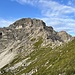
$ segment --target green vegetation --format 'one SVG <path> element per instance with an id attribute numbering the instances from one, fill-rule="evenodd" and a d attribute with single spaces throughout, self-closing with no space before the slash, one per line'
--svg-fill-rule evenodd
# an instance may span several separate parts
<path id="1" fill-rule="evenodd" d="M 75 75 L 75 39 L 67 44 L 65 44 L 62 46 L 58 47 L 53 50 L 49 47 L 45 48 L 47 47 L 43 48 L 40 47 L 40 46 L 42 42 L 42 39 L 38 39 L 41 40 L 37 42 L 33 45 L 37 47 L 37 48 L 39 48 L 34 51 L 30 54 L 31 55 L 26 56 L 31 58 L 27 60 L 26 63 L 30 62 L 32 63 L 27 66 L 25 66 L 26 69 L 24 69 L 22 68 L 24 68 L 24 67 L 20 67 L 20 71 L 19 73 L 18 70 L 16 75 L 20 75 L 24 73 L 27 74 L 25 73 L 29 73 L 33 68 L 34 70 L 37 69 L 37 71 L 32 75 L 60 75 L 58 74 L 65 75 Z M 10 74 L 6 73 L 6 75 L 10 75 Z M 15 59 L 14 63 L 16 61 Z M 14 75 L 12 73 L 11 75 Z M 22 69 L 23 69 L 23 70 L 21 70 Z"/>
<path id="2" fill-rule="evenodd" d="M 38 41 L 34 43 L 35 48 L 36 48 L 40 47 L 43 42 L 43 38 L 41 37 L 40 36 Z"/>
<path id="3" fill-rule="evenodd" d="M 37 38 L 32 38 L 31 40 L 33 43 L 36 39 Z"/>

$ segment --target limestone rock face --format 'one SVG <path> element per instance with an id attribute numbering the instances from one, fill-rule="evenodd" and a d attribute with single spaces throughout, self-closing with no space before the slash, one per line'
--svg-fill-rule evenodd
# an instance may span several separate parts
<path id="1" fill-rule="evenodd" d="M 26 43 L 30 44 L 31 43 L 32 44 L 36 42 L 39 38 L 40 37 L 42 37 L 43 41 L 42 45 L 47 45 L 48 44 L 58 42 L 56 41 L 63 42 L 67 42 L 72 40 L 73 38 L 73 37 L 64 31 L 58 32 L 57 32 L 53 29 L 54 28 L 50 26 L 46 26 L 46 25 L 42 20 L 36 19 L 27 18 L 23 18 L 19 20 L 18 20 L 12 24 L 8 27 L 4 28 L 0 28 L 0 44 L 1 48 L 0 46 L 0 51 L 4 49 L 8 46 L 9 46 L 9 44 L 14 42 L 15 41 L 20 40 L 22 42 L 23 41 L 27 42 L 24 44 L 28 44 Z M 35 38 L 36 40 L 34 42 L 30 41 L 32 39 Z"/>
<path id="2" fill-rule="evenodd" d="M 60 36 L 63 41 L 66 42 L 73 40 L 73 37 L 64 31 L 60 31 L 59 33 L 58 31 L 58 36 Z"/>
<path id="3" fill-rule="evenodd" d="M 64 31 L 60 32 L 56 32 L 53 28 L 54 27 L 49 26 L 45 26 L 47 25 L 41 20 L 37 19 L 25 18 L 21 18 L 23 19 L 18 20 L 12 24 L 8 27 L 0 28 L 0 55 L 4 55 L 5 57 L 5 54 L 8 58 L 9 54 L 9 53 L 13 55 L 11 58 L 9 60 L 12 58 L 12 60 L 15 56 L 17 54 L 22 53 L 23 56 L 27 56 L 29 54 L 33 51 L 34 51 L 35 48 L 49 46 L 52 48 L 57 47 L 55 46 L 60 46 L 61 44 L 72 40 L 73 38 L 72 36 L 65 32 Z M 0 62 L 2 58 L 2 62 L 6 62 L 3 60 L 3 56 L 1 56 L 0 58 Z M 6 65 L 5 63 L 1 65 L 3 66 L 2 67 Z M 6 58 L 4 57 L 4 59 L 8 59 Z M 11 61 L 7 62 L 7 65 L 9 62 Z M 15 55 L 14 55 L 12 54 L 16 54 Z"/>

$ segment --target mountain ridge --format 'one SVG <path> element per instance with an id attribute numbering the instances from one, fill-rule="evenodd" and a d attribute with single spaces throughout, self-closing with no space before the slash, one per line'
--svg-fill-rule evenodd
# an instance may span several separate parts
<path id="1" fill-rule="evenodd" d="M 45 22 L 41 21 L 43 20 L 35 19 L 27 18 L 23 18 L 19 20 L 18 20 L 12 24 L 8 27 L 2 28 L 0 28 L 0 65 L 1 63 L 0 68 L 2 68 L 7 65 L 10 64 L 15 58 L 20 56 L 21 59 L 24 59 L 23 61 L 21 60 L 21 62 L 19 58 L 18 62 L 19 60 L 20 62 L 16 64 L 14 63 L 15 65 L 12 67 L 8 68 L 9 71 L 9 69 L 13 70 L 17 68 L 22 65 L 22 63 L 23 63 L 30 65 L 31 62 L 29 62 L 29 64 L 24 62 L 26 61 L 26 59 L 25 58 L 32 53 L 37 50 L 39 51 L 39 48 L 48 48 L 48 47 L 52 49 L 58 48 L 57 47 L 69 42 L 70 41 L 71 41 L 75 38 L 73 37 L 64 31 L 58 32 L 57 32 L 53 29 L 54 28 L 50 26 L 46 26 Z M 31 58 L 27 58 L 27 60 L 30 59 Z M 4 61 L 7 60 L 6 62 Z M 8 59 L 9 57 L 9 61 Z M 17 67 L 16 66 L 17 64 Z M 36 72 L 36 69 L 35 70 Z"/>

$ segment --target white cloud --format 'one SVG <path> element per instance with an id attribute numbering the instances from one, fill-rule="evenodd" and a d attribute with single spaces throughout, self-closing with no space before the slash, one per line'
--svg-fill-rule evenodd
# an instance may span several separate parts
<path id="1" fill-rule="evenodd" d="M 21 4 L 29 4 L 33 5 L 41 0 L 10 0 L 12 1 L 16 1 Z"/>
<path id="2" fill-rule="evenodd" d="M 71 19 L 67 19 L 57 18 L 42 18 L 47 24 L 48 25 L 52 26 L 56 31 L 62 31 L 63 30 L 68 32 L 68 33 L 72 32 L 70 33 L 75 33 L 75 20 Z"/>
<path id="3" fill-rule="evenodd" d="M 2 19 L 0 17 L 0 27 L 7 27 L 14 22 L 14 21 Z"/>
<path id="4" fill-rule="evenodd" d="M 45 20 L 43 17 L 43 21 L 44 19 L 47 24 L 48 22 L 48 25 L 50 25 L 54 27 L 56 31 L 57 30 L 58 31 L 63 30 L 67 31 L 69 33 L 75 33 L 75 19 L 72 18 L 75 17 L 74 13 L 75 15 L 75 8 L 71 6 L 63 5 L 60 4 L 56 2 L 52 1 L 48 1 L 46 2 L 41 3 L 43 4 L 43 9 L 41 9 L 43 13 L 43 16 L 45 16 Z"/>
<path id="5" fill-rule="evenodd" d="M 41 2 L 42 5 L 41 7 L 42 9 L 41 9 L 43 12 L 44 15 L 48 17 L 52 17 L 52 16 L 55 17 L 56 16 L 56 17 L 62 17 L 63 16 L 65 16 L 75 12 L 75 8 L 71 7 L 71 6 L 62 5 L 54 1 L 43 1 L 43 2 Z M 43 7 L 43 8 L 42 7 Z"/>

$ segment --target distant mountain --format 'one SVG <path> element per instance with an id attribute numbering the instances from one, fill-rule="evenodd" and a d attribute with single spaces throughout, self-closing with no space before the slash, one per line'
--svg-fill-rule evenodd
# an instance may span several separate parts
<path id="1" fill-rule="evenodd" d="M 57 65 L 54 66 L 56 69 L 58 64 L 57 59 L 58 61 L 60 57 L 60 54 L 63 54 L 65 52 L 64 47 L 65 49 L 67 48 L 63 45 L 67 45 L 68 46 L 67 44 L 75 38 L 73 37 L 64 31 L 58 32 L 57 32 L 53 29 L 54 28 L 50 26 L 46 26 L 46 25 L 42 20 L 36 19 L 27 18 L 23 18 L 19 20 L 18 20 L 12 24 L 8 27 L 0 28 L 0 70 L 1 68 L 0 73 L 2 75 L 32 75 L 32 74 L 36 75 L 58 75 L 59 71 L 57 74 L 57 72 L 53 67 L 52 70 L 51 70 L 50 66 L 51 68 L 54 62 L 55 63 L 56 61 Z M 55 74 L 52 72 L 53 68 L 55 72 Z M 63 73 L 60 75 L 64 75 L 65 71 L 62 72 L 64 73 L 60 72 Z M 61 61 L 61 65 L 63 62 L 64 61 Z M 60 66 L 60 68 L 58 67 L 60 70 L 61 68 Z M 48 72 L 46 72 L 47 70 L 48 68 Z M 62 60 L 64 60 L 63 58 Z M 63 70 L 65 70 L 64 68 Z"/>

